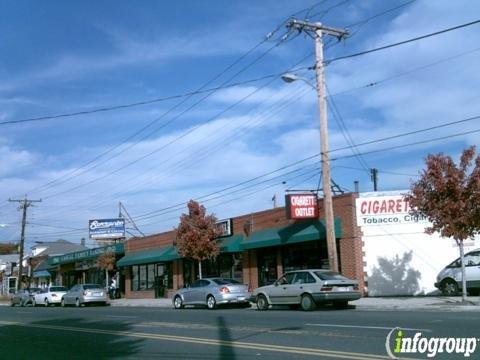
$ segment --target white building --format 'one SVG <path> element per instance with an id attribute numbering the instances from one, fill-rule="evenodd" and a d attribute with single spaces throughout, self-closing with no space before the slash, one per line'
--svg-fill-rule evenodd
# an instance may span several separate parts
<path id="1" fill-rule="evenodd" d="M 409 213 L 409 206 L 402 194 L 406 194 L 408 190 L 399 191 L 360 193 L 356 203 L 357 222 L 363 232 L 364 250 L 364 266 L 369 296 L 409 295 L 418 294 L 434 294 L 438 292 L 434 285 L 438 272 L 459 257 L 459 251 L 454 239 L 443 238 L 438 234 L 429 235 L 425 233 L 425 229 L 429 224 L 425 219 L 412 217 Z M 480 235 L 475 238 L 465 242 L 465 252 L 475 249 L 480 247 Z"/>
<path id="2" fill-rule="evenodd" d="M 19 254 L 11 254 L 9 255 L 0 255 L 0 295 L 5 295 L 10 293 L 16 289 L 17 275 L 14 271 L 18 265 L 19 261 Z"/>

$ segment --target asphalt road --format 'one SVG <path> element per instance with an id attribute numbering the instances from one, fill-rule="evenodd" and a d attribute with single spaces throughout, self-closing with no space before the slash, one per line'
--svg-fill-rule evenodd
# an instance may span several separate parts
<path id="1" fill-rule="evenodd" d="M 362 311 L 355 309 L 337 310 L 325 308 L 310 312 L 303 312 L 299 310 L 277 309 L 262 312 L 252 309 L 219 309 L 212 311 L 205 309 L 189 309 L 177 310 L 161 308 L 105 307 L 67 308 L 24 307 L 0 307 L 0 354 L 2 359 L 243 359 L 309 359 L 313 358 L 332 359 L 388 359 L 385 344 L 387 334 L 395 327 L 399 327 L 409 334 L 421 332 L 423 337 L 480 337 L 480 314 L 465 312 L 412 312 Z M 433 358 L 445 359 L 466 358 L 462 355 L 445 354 Z M 469 359 L 480 359 L 480 341 L 477 348 Z M 419 354 L 406 354 L 405 358 L 427 358 Z"/>

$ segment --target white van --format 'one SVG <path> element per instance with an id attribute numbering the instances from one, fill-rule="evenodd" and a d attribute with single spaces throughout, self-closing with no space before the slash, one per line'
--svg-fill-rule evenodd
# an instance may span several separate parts
<path id="1" fill-rule="evenodd" d="M 462 288 L 461 263 L 460 258 L 458 258 L 439 272 L 437 276 L 437 281 L 434 286 L 442 291 L 442 294 L 451 296 L 459 293 Z M 464 256 L 466 275 L 467 292 L 471 295 L 476 295 L 480 293 L 480 249 L 476 249 L 469 252 Z"/>

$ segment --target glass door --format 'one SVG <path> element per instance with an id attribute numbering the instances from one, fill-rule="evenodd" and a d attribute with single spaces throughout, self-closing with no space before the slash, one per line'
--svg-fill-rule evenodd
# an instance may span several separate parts
<path id="1" fill-rule="evenodd" d="M 259 286 L 262 286 L 272 284 L 278 278 L 277 269 L 277 258 L 275 249 L 268 249 L 264 250 L 258 250 L 257 255 L 257 261 L 259 282 Z"/>

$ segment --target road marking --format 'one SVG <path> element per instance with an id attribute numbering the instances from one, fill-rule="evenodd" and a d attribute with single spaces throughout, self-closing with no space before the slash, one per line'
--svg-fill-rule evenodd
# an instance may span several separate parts
<path id="1" fill-rule="evenodd" d="M 307 323 L 306 326 L 328 327 L 350 328 L 369 329 L 387 330 L 391 330 L 395 327 L 374 326 L 349 325 L 329 324 L 315 324 Z M 414 331 L 418 331 L 431 332 L 433 331 L 429 329 L 407 328 L 401 327 L 402 330 Z"/>
<path id="2" fill-rule="evenodd" d="M 113 315 L 105 315 L 105 317 L 112 318 L 126 318 L 130 319 L 134 318 L 138 318 L 138 316 L 129 316 Z"/>
<path id="3" fill-rule="evenodd" d="M 331 358 L 336 358 L 358 360 L 368 360 L 389 359 L 388 356 L 379 355 L 364 353 L 337 351 L 315 348 L 308 348 L 289 346 L 273 345 L 256 343 L 213 339 L 170 335 L 122 331 L 96 329 L 38 324 L 25 324 L 18 322 L 0 321 L 0 325 L 8 325 L 29 328 L 34 328 L 64 331 L 78 332 L 94 334 L 104 334 L 118 336 L 132 337 L 148 339 L 200 344 L 203 345 L 226 346 L 230 347 L 286 353 L 316 356 L 321 356 Z"/>

